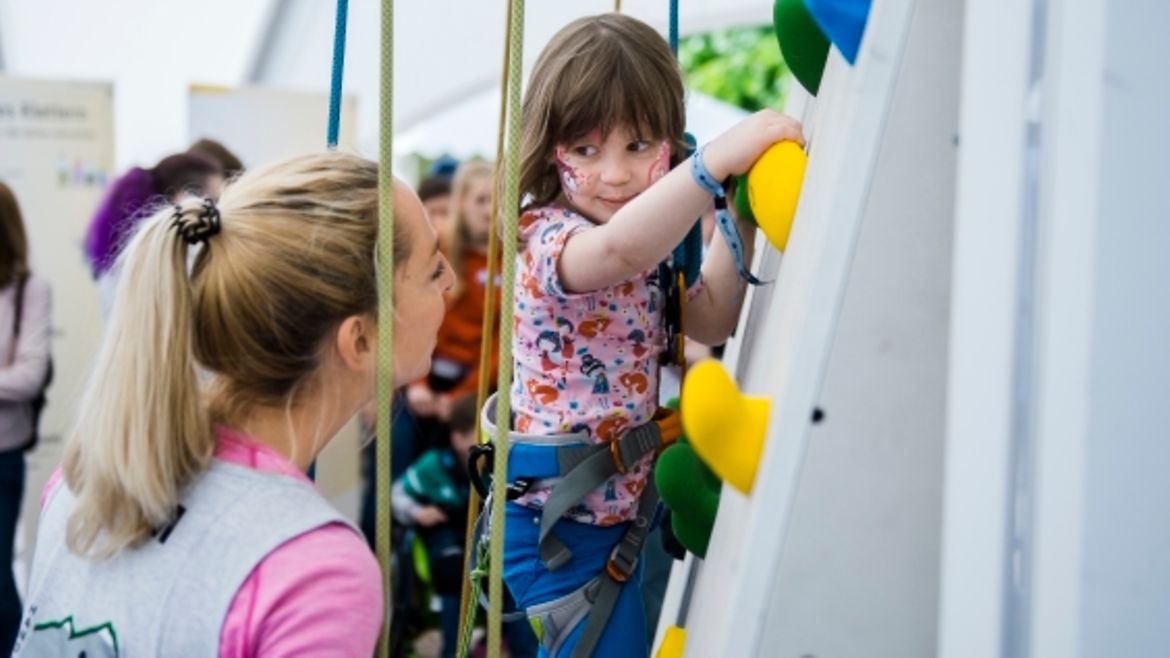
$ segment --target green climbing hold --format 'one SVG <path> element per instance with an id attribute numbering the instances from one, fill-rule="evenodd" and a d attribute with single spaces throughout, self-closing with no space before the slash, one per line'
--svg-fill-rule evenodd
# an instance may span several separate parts
<path id="1" fill-rule="evenodd" d="M 803 0 L 776 0 L 773 13 L 775 29 L 780 49 L 786 63 L 802 86 L 814 96 L 818 93 L 830 43 L 808 11 Z"/>

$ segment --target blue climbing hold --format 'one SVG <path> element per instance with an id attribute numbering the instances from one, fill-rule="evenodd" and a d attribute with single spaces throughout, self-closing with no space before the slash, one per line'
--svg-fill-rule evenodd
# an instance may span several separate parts
<path id="1" fill-rule="evenodd" d="M 809 12 L 825 34 L 851 65 L 855 63 L 861 39 L 864 32 L 872 0 L 804 0 Z"/>

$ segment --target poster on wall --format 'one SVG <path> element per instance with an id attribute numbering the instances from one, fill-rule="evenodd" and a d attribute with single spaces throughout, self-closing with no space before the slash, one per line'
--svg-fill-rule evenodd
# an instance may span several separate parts
<path id="1" fill-rule="evenodd" d="M 114 176 L 113 111 L 113 85 L 108 83 L 47 81 L 0 76 L 0 178 L 14 190 L 27 228 L 32 271 L 50 281 L 53 297 L 52 311 L 54 379 L 41 423 L 41 441 L 50 446 L 58 444 L 74 415 L 76 396 L 100 341 L 102 325 L 97 290 L 83 256 L 82 246 L 88 220 Z"/>
<path id="2" fill-rule="evenodd" d="M 297 154 L 323 151 L 326 145 L 329 99 L 328 94 L 249 87 L 231 88 L 197 85 L 191 87 L 189 95 L 189 137 L 191 142 L 207 137 L 220 142 L 239 157 L 248 169 Z M 351 152 L 356 149 L 356 99 L 346 95 L 341 106 L 339 148 Z"/>

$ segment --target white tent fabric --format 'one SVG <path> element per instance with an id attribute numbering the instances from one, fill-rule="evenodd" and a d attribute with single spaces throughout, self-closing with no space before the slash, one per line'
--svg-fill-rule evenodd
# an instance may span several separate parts
<path id="1" fill-rule="evenodd" d="M 113 81 L 116 95 L 116 156 L 119 167 L 151 161 L 186 144 L 186 95 L 191 84 L 252 85 L 321 92 L 329 90 L 335 2 L 327 0 L 204 0 L 198 4 L 152 0 L 107 0 L 98 4 L 81 0 L 0 0 L 0 70 L 10 76 Z M 394 106 L 396 125 L 410 126 L 461 99 L 498 83 L 502 57 L 505 3 L 501 0 L 411 0 L 396 2 Z M 376 145 L 379 77 L 379 1 L 350 0 L 345 89 L 358 99 L 359 143 Z M 684 34 L 737 25 L 770 23 L 771 0 L 680 0 L 680 30 Z M 530 63 L 555 31 L 575 17 L 611 11 L 613 0 L 575 0 L 571 2 L 528 2 L 524 61 Z M 666 32 L 668 0 L 624 0 L 622 9 Z"/>

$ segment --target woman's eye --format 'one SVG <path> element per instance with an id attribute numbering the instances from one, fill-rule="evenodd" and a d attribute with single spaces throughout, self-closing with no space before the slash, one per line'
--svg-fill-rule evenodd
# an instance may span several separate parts
<path id="1" fill-rule="evenodd" d="M 637 140 L 629 143 L 627 146 L 627 151 L 637 153 L 647 151 L 651 145 L 649 141 L 643 140 Z"/>
<path id="2" fill-rule="evenodd" d="M 445 261 L 441 260 L 438 264 L 432 275 L 432 281 L 437 280 L 441 278 L 445 272 L 446 265 Z"/>

